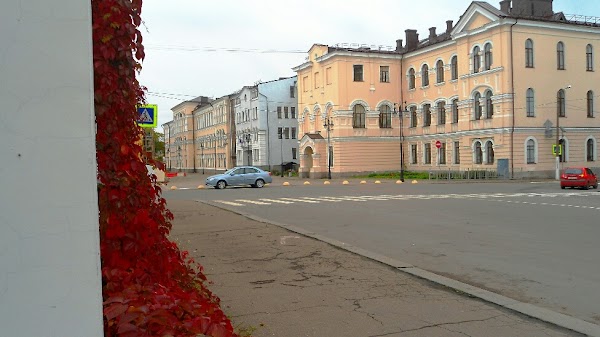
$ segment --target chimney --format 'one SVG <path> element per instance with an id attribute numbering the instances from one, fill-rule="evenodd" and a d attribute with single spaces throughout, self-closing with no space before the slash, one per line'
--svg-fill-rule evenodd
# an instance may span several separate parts
<path id="1" fill-rule="evenodd" d="M 412 29 L 409 29 L 405 30 L 407 44 L 406 42 L 406 49 L 407 51 L 411 51 L 417 49 L 419 40 L 418 39 L 418 35 L 417 30 Z"/>
<path id="2" fill-rule="evenodd" d="M 500 2 L 500 9 L 503 13 L 508 14 L 510 14 L 511 6 L 511 0 L 504 0 Z"/>
<path id="3" fill-rule="evenodd" d="M 446 33 L 448 33 L 448 34 L 452 31 L 453 27 L 453 20 L 447 20 L 446 22 L 447 26 L 446 29 Z"/>
<path id="4" fill-rule="evenodd" d="M 402 51 L 403 47 L 403 41 L 402 39 L 398 39 L 397 41 L 396 39 L 396 51 Z"/>
<path id="5" fill-rule="evenodd" d="M 437 35 L 436 34 L 436 27 L 433 27 L 429 28 L 429 43 L 434 43 L 436 40 Z"/>

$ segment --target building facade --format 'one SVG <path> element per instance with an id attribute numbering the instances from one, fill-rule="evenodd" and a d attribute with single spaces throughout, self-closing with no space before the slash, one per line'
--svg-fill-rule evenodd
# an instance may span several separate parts
<path id="1" fill-rule="evenodd" d="M 446 171 L 491 170 L 505 177 L 554 176 L 557 167 L 572 166 L 597 167 L 597 140 L 600 136 L 600 121 L 596 117 L 597 96 L 600 89 L 594 52 L 600 48 L 600 26 L 578 21 L 552 10 L 552 1 L 530 0 L 515 0 L 500 2 L 500 9 L 482 1 L 472 2 L 455 26 L 447 20 L 445 32 L 438 34 L 435 27 L 430 28 L 428 38 L 420 40 L 416 30 L 406 29 L 406 46 L 401 39 L 393 50 L 372 49 L 367 46 L 334 46 L 314 45 L 309 52 L 308 62 L 294 68 L 298 75 L 300 120 L 300 170 L 305 176 L 323 177 L 330 163 L 335 175 L 353 174 L 358 172 L 399 170 L 401 160 L 407 169 L 421 171 Z M 334 126 L 330 133 L 331 152 L 328 157 L 324 125 L 329 118 Z M 553 154 L 553 144 L 561 144 L 559 157 Z"/>
<path id="2" fill-rule="evenodd" d="M 257 84 L 253 86 L 246 86 L 233 96 L 235 120 L 236 150 L 237 165 L 250 165 L 260 167 L 267 170 L 281 170 L 282 164 L 293 162 L 298 163 L 298 125 L 297 112 L 296 77 L 290 77 Z"/>

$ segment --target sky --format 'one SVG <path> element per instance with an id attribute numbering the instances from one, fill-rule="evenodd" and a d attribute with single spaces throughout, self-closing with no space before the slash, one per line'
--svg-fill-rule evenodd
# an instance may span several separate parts
<path id="1" fill-rule="evenodd" d="M 146 54 L 139 80 L 148 89 L 147 100 L 149 104 L 157 104 L 159 112 L 158 131 L 162 132 L 162 124 L 173 119 L 171 108 L 183 101 L 199 96 L 220 97 L 230 94 L 246 85 L 295 75 L 292 68 L 303 63 L 311 46 L 316 43 L 331 45 L 342 43 L 352 43 L 394 47 L 397 39 L 405 39 L 405 29 L 417 29 L 421 40 L 429 35 L 429 27 L 437 27 L 437 33 L 445 32 L 446 20 L 453 20 L 455 25 L 470 4 L 471 0 L 301 0 L 259 0 L 253 1 L 231 0 L 210 1 L 202 0 L 144 0 L 142 12 L 143 24 L 141 28 Z M 600 0 L 554 0 L 554 11 L 600 17 Z M 489 2 L 498 8 L 499 0 Z"/>

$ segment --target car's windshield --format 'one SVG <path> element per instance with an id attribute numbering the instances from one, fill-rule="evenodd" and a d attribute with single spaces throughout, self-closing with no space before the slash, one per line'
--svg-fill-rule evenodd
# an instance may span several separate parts
<path id="1" fill-rule="evenodd" d="M 235 169 L 236 168 L 231 168 L 233 169 L 230 169 L 224 172 L 224 174 L 228 174 L 232 173 Z"/>
<path id="2" fill-rule="evenodd" d="M 571 169 L 567 169 L 565 170 L 565 174 L 582 174 L 582 170 L 578 168 L 573 168 Z"/>

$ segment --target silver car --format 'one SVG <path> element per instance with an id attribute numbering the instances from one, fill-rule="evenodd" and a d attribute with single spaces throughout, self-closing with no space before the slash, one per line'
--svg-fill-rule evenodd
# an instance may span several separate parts
<path id="1" fill-rule="evenodd" d="M 242 167 L 235 167 L 221 174 L 211 176 L 206 179 L 206 185 L 219 189 L 223 189 L 228 186 L 234 186 L 249 185 L 258 188 L 262 188 L 267 183 L 271 183 L 272 181 L 271 172 L 267 172 L 252 166 L 244 166 Z"/>

